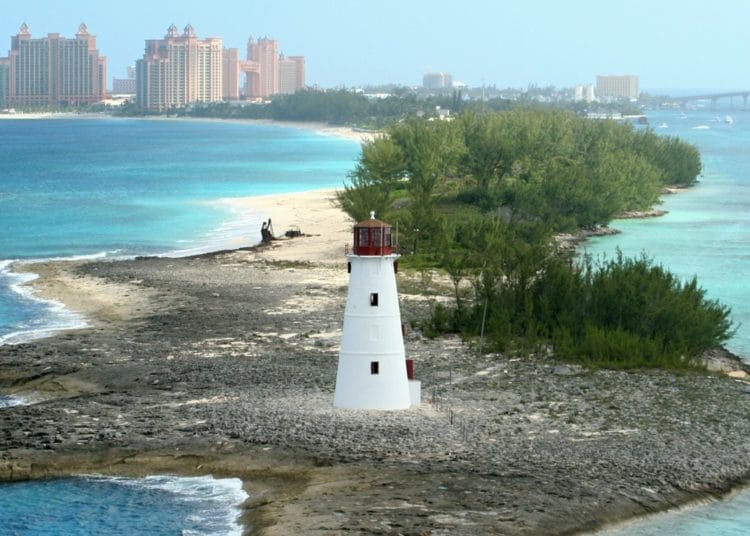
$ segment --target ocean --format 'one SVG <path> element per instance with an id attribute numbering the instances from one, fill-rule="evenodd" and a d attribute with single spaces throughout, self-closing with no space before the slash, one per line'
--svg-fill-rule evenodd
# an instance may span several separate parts
<path id="1" fill-rule="evenodd" d="M 55 302 L 38 300 L 24 283 L 36 276 L 11 272 L 9 266 L 15 260 L 70 258 L 124 258 L 139 255 L 183 255 L 250 245 L 259 242 L 263 213 L 237 212 L 230 198 L 341 187 L 359 154 L 358 142 L 320 135 L 308 130 L 239 122 L 97 118 L 93 119 L 0 120 L 0 325 L 0 344 L 20 343 L 65 328 L 84 326 L 86 321 Z M 241 534 L 239 506 L 246 497 L 238 479 L 187 478 L 158 476 L 142 479 L 83 477 L 0 485 L 0 533 L 17 535 L 152 534 L 214 535 Z M 0 393 L 0 412 L 26 401 Z"/>
<path id="2" fill-rule="evenodd" d="M 93 534 L 121 535 L 132 534 L 197 536 L 202 535 L 240 535 L 244 532 L 238 521 L 241 514 L 240 505 L 248 498 L 239 479 L 232 478 L 153 476 L 137 479 L 115 477 L 82 476 L 74 478 L 49 479 L 0 485 L 0 533 L 17 536 L 61 535 L 70 536 L 85 536 Z"/>
<path id="3" fill-rule="evenodd" d="M 607 530 L 598 532 L 597 536 L 741 536 L 747 536 L 750 532 L 750 492 L 744 492 L 729 500 L 700 505 L 686 507 L 673 512 L 661 513 L 628 523 L 616 529 Z"/>

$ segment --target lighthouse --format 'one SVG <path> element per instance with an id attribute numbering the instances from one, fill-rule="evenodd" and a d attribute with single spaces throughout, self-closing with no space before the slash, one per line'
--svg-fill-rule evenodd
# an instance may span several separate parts
<path id="1" fill-rule="evenodd" d="M 393 241 L 391 225 L 379 220 L 371 212 L 371 218 L 354 225 L 353 248 L 346 251 L 350 277 L 343 326 L 333 406 L 339 408 L 385 410 L 400 410 L 419 404 L 421 393 L 420 382 L 409 379 L 413 367 L 407 371 L 395 274 L 397 270 L 398 253 Z"/>

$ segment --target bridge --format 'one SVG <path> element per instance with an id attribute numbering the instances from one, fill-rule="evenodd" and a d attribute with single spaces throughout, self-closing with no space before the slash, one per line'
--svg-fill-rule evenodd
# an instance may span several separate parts
<path id="1" fill-rule="evenodd" d="M 741 97 L 743 101 L 743 110 L 747 110 L 748 98 L 750 95 L 750 90 L 743 90 L 739 91 L 733 91 L 729 92 L 713 93 L 698 95 L 678 97 L 670 97 L 676 102 L 680 102 L 684 106 L 689 102 L 711 100 L 712 109 L 716 109 L 717 100 L 726 98 L 730 99 L 730 105 L 734 107 L 734 97 Z"/>

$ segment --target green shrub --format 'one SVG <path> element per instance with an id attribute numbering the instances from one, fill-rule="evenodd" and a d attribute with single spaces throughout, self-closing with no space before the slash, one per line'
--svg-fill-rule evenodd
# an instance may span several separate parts
<path id="1" fill-rule="evenodd" d="M 680 368 L 698 366 L 697 358 L 703 351 L 726 341 L 733 334 L 729 308 L 707 298 L 695 279 L 685 282 L 644 256 L 634 259 L 624 257 L 618 252 L 617 258 L 594 263 L 585 258 L 578 266 L 553 256 L 536 263 L 528 258 L 503 275 L 502 282 L 491 287 L 480 285 L 484 298 L 466 314 L 452 314 L 444 307 L 436 309 L 431 326 L 435 331 L 451 331 L 479 335 L 486 300 L 485 340 L 488 346 L 501 350 L 511 345 L 527 347 L 547 341 L 552 342 L 559 357 L 591 365 L 618 368 L 649 367 Z"/>
<path id="2" fill-rule="evenodd" d="M 587 325 L 580 336 L 574 339 L 567 330 L 561 330 L 555 334 L 554 343 L 556 355 L 561 359 L 581 362 L 585 364 L 597 366 L 605 366 L 609 368 L 630 368 L 649 367 L 682 368 L 692 364 L 687 360 L 681 359 L 681 355 L 664 353 L 662 341 L 642 337 L 636 334 L 620 329 L 609 329 L 591 325 Z"/>

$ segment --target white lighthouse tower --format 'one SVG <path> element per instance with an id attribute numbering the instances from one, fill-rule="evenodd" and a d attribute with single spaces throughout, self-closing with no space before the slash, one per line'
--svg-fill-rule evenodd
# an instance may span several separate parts
<path id="1" fill-rule="evenodd" d="M 350 275 L 333 406 L 338 408 L 391 410 L 405 409 L 414 404 L 419 404 L 420 394 L 420 382 L 408 379 L 395 275 L 399 256 L 394 250 L 390 225 L 378 220 L 371 212 L 371 219 L 359 223 L 354 226 L 353 250 L 347 252 L 348 266 Z"/>

